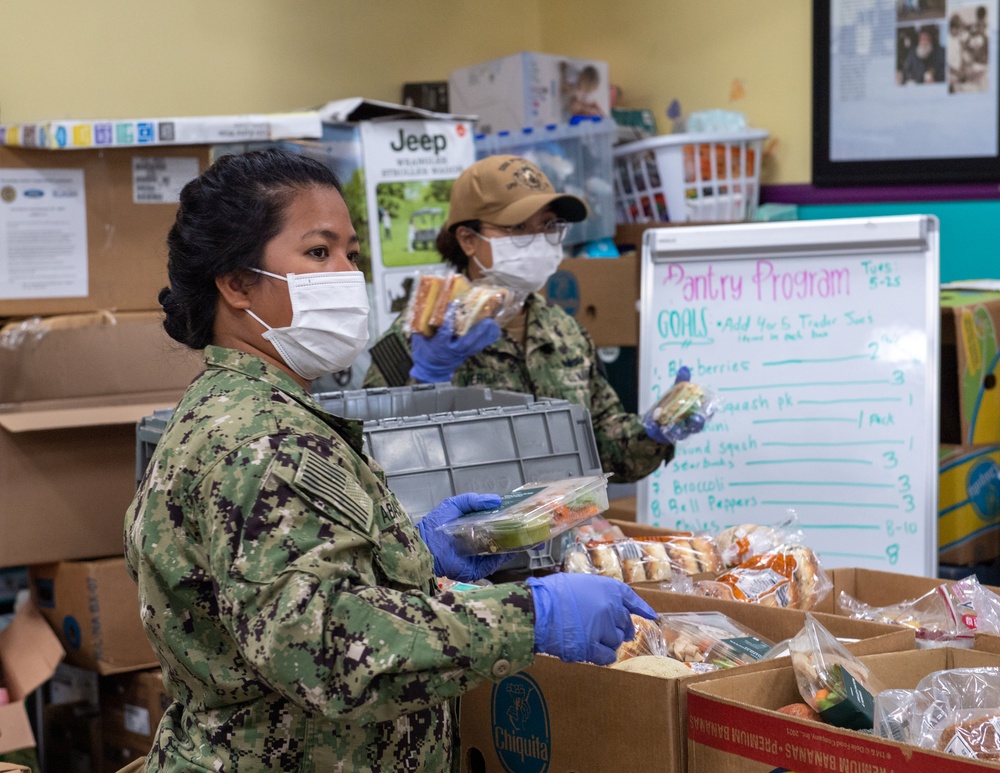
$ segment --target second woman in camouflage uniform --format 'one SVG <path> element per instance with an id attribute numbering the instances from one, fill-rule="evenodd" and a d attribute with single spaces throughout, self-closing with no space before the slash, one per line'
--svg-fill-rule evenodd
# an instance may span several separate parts
<path id="1" fill-rule="evenodd" d="M 673 447 L 649 436 L 641 417 L 628 412 L 602 372 L 594 343 L 578 322 L 537 292 L 555 270 L 561 257 L 567 223 L 583 220 L 587 215 L 586 203 L 574 196 L 556 193 L 550 181 L 534 164 L 519 156 L 499 155 L 481 159 L 464 171 L 452 188 L 449 218 L 437 239 L 437 248 L 447 263 L 473 280 L 485 278 L 521 293 L 523 308 L 489 339 L 456 351 L 447 350 L 448 342 L 406 335 L 402 314 L 371 349 L 372 364 L 363 381 L 366 387 L 401 385 L 418 381 L 445 380 L 460 386 L 486 386 L 572 402 L 588 408 L 604 472 L 615 473 L 612 482 L 632 482 L 644 477 L 673 457 Z M 442 339 L 447 332 L 443 327 L 436 339 Z"/>

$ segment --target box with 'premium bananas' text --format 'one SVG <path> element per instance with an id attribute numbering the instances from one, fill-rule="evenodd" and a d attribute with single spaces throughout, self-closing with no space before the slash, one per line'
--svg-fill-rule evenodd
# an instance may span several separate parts
<path id="1" fill-rule="evenodd" d="M 959 756 L 903 744 L 856 731 L 842 729 L 824 723 L 791 717 L 777 712 L 776 708 L 802 700 L 792 667 L 787 666 L 762 673 L 732 671 L 730 676 L 691 685 L 687 695 L 688 773 L 776 773 L 783 770 L 804 773 L 968 773 L 979 770 L 996 770 L 995 765 Z M 923 677 L 935 671 L 952 668 L 1000 666 L 1000 656 L 971 650 L 942 648 L 862 656 L 864 662 L 887 689 L 914 689 Z"/>

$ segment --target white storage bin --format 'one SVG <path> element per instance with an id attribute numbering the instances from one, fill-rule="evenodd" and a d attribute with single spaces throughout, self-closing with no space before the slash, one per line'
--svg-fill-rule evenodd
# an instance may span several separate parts
<path id="1" fill-rule="evenodd" d="M 611 119 L 579 117 L 568 123 L 552 124 L 539 128 L 525 128 L 519 131 L 508 131 L 475 136 L 476 159 L 498 154 L 510 154 L 520 156 L 532 162 L 544 172 L 558 192 L 573 194 L 587 201 L 590 214 L 584 221 L 572 224 L 567 234 L 566 245 L 613 237 L 615 230 L 615 194 L 612 184 L 612 147 L 618 129 Z"/>
<path id="2" fill-rule="evenodd" d="M 763 130 L 747 130 L 739 132 L 715 133 L 685 133 L 659 136 L 617 146 L 613 150 L 614 179 L 617 223 L 677 222 L 716 222 L 753 220 L 759 200 L 759 182 L 763 142 L 769 134 Z"/>

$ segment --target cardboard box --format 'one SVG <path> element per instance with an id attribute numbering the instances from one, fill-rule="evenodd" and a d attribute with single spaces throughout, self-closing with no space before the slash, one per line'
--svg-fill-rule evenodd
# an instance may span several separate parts
<path id="1" fill-rule="evenodd" d="M 147 119 L 78 120 L 52 120 L 35 123 L 0 125 L 0 145 L 57 150 L 67 150 L 132 146 L 205 144 L 244 141 L 260 141 L 290 138 L 315 138 L 321 135 L 321 121 L 317 111 L 302 111 L 293 113 L 182 117 Z"/>
<path id="2" fill-rule="evenodd" d="M 24 702 L 27 697 L 52 676 L 57 666 L 64 656 L 63 648 L 47 622 L 33 603 L 27 603 L 14 617 L 8 626 L 0 634 L 0 673 L 10 696 L 11 703 L 0 706 L 0 754 L 36 746 L 36 741 Z"/>
<path id="3" fill-rule="evenodd" d="M 96 773 L 102 770 L 100 761 L 102 752 L 102 718 L 95 708 L 85 703 L 46 705 L 42 710 L 43 736 L 44 741 L 42 747 L 43 769 L 47 771 L 90 771 Z M 112 768 L 108 773 L 114 773 L 118 768 Z"/>
<path id="4" fill-rule="evenodd" d="M 574 115 L 610 116 L 610 85 L 607 62 L 565 57 L 544 53 L 523 52 L 453 70 L 448 77 L 450 111 L 478 116 L 477 131 L 487 133 L 568 122 Z"/>
<path id="5" fill-rule="evenodd" d="M 0 244 L 0 318 L 107 310 L 128 311 L 158 309 L 157 294 L 167 283 L 165 238 L 174 221 L 180 188 L 209 166 L 210 146 L 196 146 L 81 150 L 70 153 L 0 146 L 0 230 L 27 234 L 16 248 L 12 239 Z M 44 231 L 44 238 L 31 234 Z"/>
<path id="6" fill-rule="evenodd" d="M 1000 556 L 1000 445 L 960 446 L 943 445 L 940 449 L 938 487 L 938 530 L 939 560 L 946 564 L 968 565 L 990 561 Z"/>
<path id="7" fill-rule="evenodd" d="M 866 604 L 877 607 L 892 605 L 921 597 L 948 581 L 934 577 L 926 577 L 860 568 L 833 568 L 825 571 L 833 584 L 831 591 L 816 607 L 814 611 L 834 614 L 838 614 L 836 599 L 843 592 Z"/>
<path id="8" fill-rule="evenodd" d="M 541 655 L 532 667 L 494 684 L 482 685 L 463 696 L 461 703 L 462 770 L 468 773 L 533 770 L 587 771 L 596 770 L 660 770 L 676 773 L 685 772 L 686 695 L 690 685 L 731 673 L 717 672 L 678 679 L 665 679 L 580 663 L 568 663 Z M 638 591 L 658 612 L 719 610 L 778 642 L 800 631 L 806 613 L 649 590 Z M 836 635 L 860 640 L 848 646 L 857 654 L 913 649 L 913 632 L 896 626 L 885 626 L 821 614 L 816 617 Z M 783 658 L 733 669 L 732 673 L 770 671 L 788 662 Z"/>
<path id="9" fill-rule="evenodd" d="M 122 554 L 122 517 L 135 492 L 136 422 L 158 409 L 174 406 L 183 391 L 204 365 L 200 355 L 177 345 L 166 336 L 157 313 L 69 315 L 14 323 L 0 330 L 0 489 L 5 493 L 0 503 L 0 566 L 17 566 L 68 559 Z"/>
<path id="10" fill-rule="evenodd" d="M 691 685 L 687 696 L 688 718 L 688 773 L 771 773 L 777 769 L 788 769 L 803 773 L 846 771 L 861 773 L 963 773 L 974 770 L 996 770 L 995 766 L 957 756 L 910 746 L 808 720 L 795 719 L 773 711 L 783 705 L 801 700 L 791 666 L 762 673 L 733 673 L 723 678 Z M 921 678 L 936 670 L 961 667 L 1000 667 L 1000 656 L 969 650 L 943 648 L 871 655 L 862 659 L 887 688 L 914 689 Z"/>
<path id="11" fill-rule="evenodd" d="M 955 289 L 951 287 L 941 290 L 940 441 L 946 444 L 979 445 L 1000 443 L 1000 386 L 997 382 L 998 361 L 1000 356 L 1000 292 Z"/>
<path id="12" fill-rule="evenodd" d="M 105 675 L 156 667 L 158 662 L 145 635 L 140 614 L 137 587 L 126 571 L 124 557 L 116 557 L 90 561 L 66 561 L 30 567 L 32 597 L 65 648 L 67 662 Z"/>
<path id="13" fill-rule="evenodd" d="M 639 313 L 638 308 L 640 263 L 637 255 L 628 255 L 616 258 L 569 258 L 562 261 L 556 273 L 549 279 L 544 291 L 549 300 L 561 307 L 585 328 L 597 346 L 637 346 L 639 339 Z"/>
<path id="14" fill-rule="evenodd" d="M 104 677 L 101 681 L 101 710 L 106 770 L 118 770 L 113 765 L 123 765 L 138 757 L 146 755 L 151 747 L 161 718 L 173 700 L 164 688 L 160 669 Z"/>
<path id="15" fill-rule="evenodd" d="M 630 523 L 636 523 L 636 496 L 622 497 L 617 499 L 609 500 L 609 509 L 602 515 L 605 519 Z"/>

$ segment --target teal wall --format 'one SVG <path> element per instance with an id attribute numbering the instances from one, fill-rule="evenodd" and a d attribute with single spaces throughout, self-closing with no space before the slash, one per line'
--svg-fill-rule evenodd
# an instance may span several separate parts
<path id="1" fill-rule="evenodd" d="M 1000 200 L 978 200 L 970 201 L 812 205 L 798 205 L 798 217 L 803 220 L 917 214 L 933 214 L 940 220 L 940 264 L 941 282 L 972 279 L 1000 279 Z"/>

